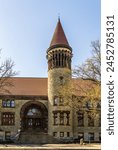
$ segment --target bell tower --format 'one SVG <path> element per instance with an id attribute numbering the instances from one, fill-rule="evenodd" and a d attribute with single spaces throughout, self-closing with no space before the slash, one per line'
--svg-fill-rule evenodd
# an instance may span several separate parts
<path id="1" fill-rule="evenodd" d="M 59 91 L 64 83 L 69 81 L 70 79 L 71 81 L 71 63 L 72 53 L 72 49 L 69 44 L 63 29 L 60 19 L 58 19 L 57 25 L 54 33 L 49 47 L 47 50 L 48 70 L 48 114 L 48 132 L 49 134 L 59 138 L 63 137 L 72 136 L 72 114 L 71 110 L 67 107 L 63 106 L 63 96 L 62 98 L 59 94 Z"/>

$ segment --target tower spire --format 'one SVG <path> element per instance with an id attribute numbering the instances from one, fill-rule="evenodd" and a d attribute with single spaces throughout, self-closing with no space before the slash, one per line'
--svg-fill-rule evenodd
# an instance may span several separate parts
<path id="1" fill-rule="evenodd" d="M 61 26 L 60 16 L 58 16 L 58 21 L 55 31 L 53 35 L 53 37 L 50 44 L 50 48 L 51 46 L 62 45 L 69 46 L 69 44 L 63 29 L 62 24 Z"/>
<path id="2" fill-rule="evenodd" d="M 60 13 L 58 13 L 58 21 L 60 21 Z"/>

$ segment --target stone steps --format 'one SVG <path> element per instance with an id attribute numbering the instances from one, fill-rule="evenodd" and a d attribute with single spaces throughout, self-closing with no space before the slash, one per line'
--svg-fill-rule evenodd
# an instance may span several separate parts
<path id="1" fill-rule="evenodd" d="M 41 132 L 43 133 L 39 132 L 21 132 L 18 141 L 17 139 L 17 143 L 22 144 L 48 144 L 46 143 L 50 144 L 55 143 L 55 144 L 59 142 L 58 139 L 55 138 L 50 135 L 46 134 L 48 133 L 45 133 Z"/>

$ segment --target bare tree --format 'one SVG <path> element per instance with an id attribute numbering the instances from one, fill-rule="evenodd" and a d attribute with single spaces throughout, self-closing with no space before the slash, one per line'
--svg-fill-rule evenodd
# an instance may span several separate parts
<path id="1" fill-rule="evenodd" d="M 66 82 L 62 85 L 61 86 L 59 91 L 59 95 L 63 95 L 62 96 L 64 100 L 64 103 L 67 107 L 67 105 L 77 110 L 82 109 L 80 108 L 87 107 L 83 110 L 88 110 L 92 109 L 96 110 L 96 108 L 100 107 L 101 93 L 101 82 L 100 84 L 101 78 L 101 46 L 99 40 L 98 40 L 96 41 L 91 42 L 92 52 L 92 56 L 85 61 L 86 62 L 81 65 L 79 65 L 74 69 L 73 74 L 74 78 L 70 79 L 70 81 L 68 82 Z"/>
<path id="2" fill-rule="evenodd" d="M 85 61 L 82 65 L 79 65 L 75 68 L 73 74 L 74 72 L 74 76 L 84 79 L 91 80 L 96 82 L 100 84 L 101 76 L 101 45 L 98 39 L 97 41 L 95 41 L 91 42 L 92 52 L 92 56 Z"/>
<path id="3" fill-rule="evenodd" d="M 0 94 L 6 93 L 10 93 L 9 92 L 8 88 L 12 86 L 13 86 L 12 79 L 11 77 L 15 76 L 17 73 L 17 72 L 13 70 L 14 64 L 14 62 L 10 59 L 6 59 L 6 60 L 0 63 Z M 1 56 L 0 58 L 1 60 Z"/>
<path id="4" fill-rule="evenodd" d="M 83 92 L 85 96 L 85 100 L 88 101 L 88 100 L 92 103 L 96 103 L 100 102 L 101 96 L 101 45 L 99 40 L 91 42 L 92 52 L 92 56 L 86 60 L 83 64 L 79 65 L 74 69 L 73 73 L 74 77 L 81 79 L 85 84 L 87 86 L 83 86 L 80 84 L 76 84 L 76 89 Z"/>

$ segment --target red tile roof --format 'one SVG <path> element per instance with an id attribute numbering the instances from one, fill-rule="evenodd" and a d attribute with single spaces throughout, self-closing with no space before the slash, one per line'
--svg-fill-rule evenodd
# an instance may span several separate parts
<path id="1" fill-rule="evenodd" d="M 54 34 L 52 40 L 50 44 L 50 48 L 51 46 L 60 45 L 60 44 L 63 45 L 69 46 L 69 44 L 66 37 L 63 29 L 59 18 Z"/>
<path id="2" fill-rule="evenodd" d="M 13 86 L 14 85 L 13 87 L 9 87 L 8 90 L 12 93 L 9 95 L 24 96 L 48 96 L 48 78 L 28 78 L 18 77 L 14 77 L 10 79 L 12 79 Z M 84 96 L 83 90 L 80 89 L 82 89 L 86 90 L 91 88 L 93 83 L 89 80 L 75 79 L 73 79 L 73 82 L 75 86 L 75 89 L 77 88 L 78 89 L 77 91 L 75 90 L 75 91 L 76 95 L 80 96 Z M 5 94 L 6 96 L 6 93 Z"/>
<path id="3" fill-rule="evenodd" d="M 17 77 L 13 77 L 12 80 L 13 87 L 9 87 L 8 91 L 9 90 L 12 96 L 13 95 L 17 95 L 24 96 L 24 95 L 28 96 L 26 95 L 31 96 L 47 96 L 48 94 L 48 90 L 47 86 L 48 88 L 47 82 L 48 84 L 47 80 L 49 79 L 45 78 L 25 78 Z"/>

